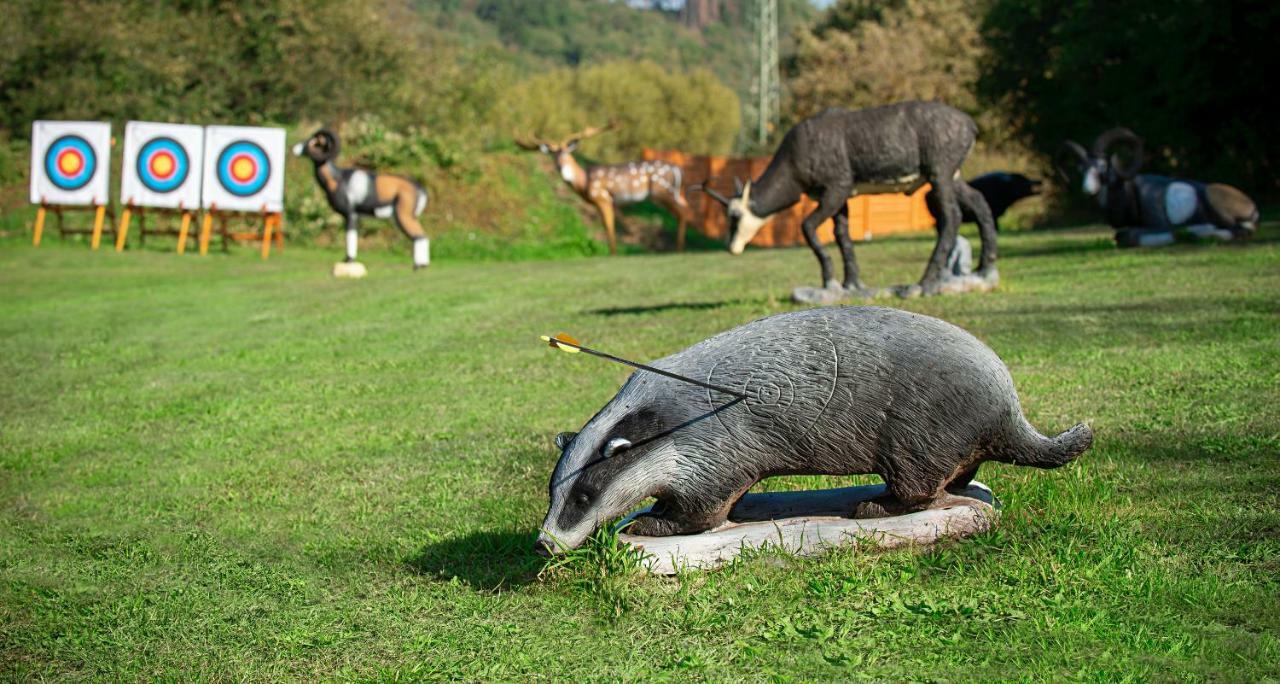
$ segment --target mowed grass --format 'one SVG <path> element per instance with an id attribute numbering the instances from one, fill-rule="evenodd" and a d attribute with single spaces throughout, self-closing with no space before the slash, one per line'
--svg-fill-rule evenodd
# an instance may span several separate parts
<path id="1" fill-rule="evenodd" d="M 987 464 L 980 475 L 1004 501 L 998 531 L 926 552 L 842 553 L 802 561 L 763 553 L 721 571 L 667 579 L 636 576 L 607 545 L 547 571 L 530 546 L 546 508 L 555 433 L 580 427 L 617 390 L 629 370 L 597 359 L 554 353 L 536 337 L 565 330 L 599 348 L 640 360 L 657 358 L 752 319 L 787 310 L 793 285 L 817 285 L 817 266 L 807 250 L 755 250 L 738 259 L 719 252 L 519 263 L 440 263 L 411 273 L 407 253 L 367 253 L 370 277 L 353 283 L 328 277 L 336 252 L 291 248 L 263 263 L 248 249 L 203 258 L 151 251 L 118 254 L 50 240 L 39 251 L 12 240 L 0 247 L 0 672 L 5 678 L 208 679 L 724 680 L 1166 680 L 1275 680 L 1280 672 L 1280 230 L 1270 223 L 1253 243 L 1119 252 L 1103 228 L 1003 236 L 999 292 L 882 303 L 944 318 L 973 331 L 1008 362 L 1029 419 L 1047 433 L 1087 420 L 1097 433 L 1093 451 L 1054 472 Z M 924 236 L 859 246 L 865 280 L 883 286 L 917 279 L 932 243 Z M 843 485 L 848 479 L 791 478 L 769 488 Z"/>

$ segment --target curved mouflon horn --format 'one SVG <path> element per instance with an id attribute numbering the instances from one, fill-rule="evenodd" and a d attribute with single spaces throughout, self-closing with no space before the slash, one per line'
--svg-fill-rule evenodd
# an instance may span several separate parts
<path id="1" fill-rule="evenodd" d="M 690 191 L 702 192 L 721 204 L 727 208 L 730 200 L 714 189 L 708 186 L 708 183 L 715 179 L 708 179 L 707 181 L 689 187 Z"/>
<path id="2" fill-rule="evenodd" d="M 1064 181 L 1069 179 L 1071 172 L 1078 172 L 1089 164 L 1089 155 L 1083 146 L 1073 140 L 1065 140 L 1054 161 L 1054 169 Z"/>
<path id="3" fill-rule="evenodd" d="M 1095 158 L 1104 158 L 1109 148 L 1118 142 L 1125 142 L 1131 144 L 1132 162 L 1128 167 L 1124 166 L 1118 154 L 1114 153 L 1110 155 L 1110 166 L 1122 177 L 1129 178 L 1136 174 L 1142 165 L 1143 157 L 1143 142 L 1141 138 L 1129 129 L 1122 127 L 1115 127 L 1104 132 L 1097 137 L 1093 143 L 1092 154 Z"/>

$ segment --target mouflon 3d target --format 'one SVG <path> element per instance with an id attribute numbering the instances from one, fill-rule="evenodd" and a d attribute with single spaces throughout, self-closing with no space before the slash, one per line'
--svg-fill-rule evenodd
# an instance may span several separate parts
<path id="1" fill-rule="evenodd" d="M 284 167 L 286 140 L 285 130 L 276 128 L 221 126 L 208 126 L 205 131 L 202 207 L 223 211 L 235 211 L 276 213 L 283 210 Z"/>
<path id="2" fill-rule="evenodd" d="M 120 199 L 123 204 L 135 206 L 194 210 L 200 207 L 204 128 L 196 125 L 168 124 L 132 121 L 126 124 Z"/>
<path id="3" fill-rule="evenodd" d="M 102 122 L 75 122 L 35 121 L 32 128 L 32 150 L 30 184 L 30 201 L 35 204 L 66 205 L 104 205 L 108 201 L 111 136 L 110 124 Z"/>

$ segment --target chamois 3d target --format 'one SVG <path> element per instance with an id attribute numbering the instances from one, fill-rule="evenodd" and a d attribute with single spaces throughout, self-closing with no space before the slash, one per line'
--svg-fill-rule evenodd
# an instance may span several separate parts
<path id="1" fill-rule="evenodd" d="M 766 317 L 721 334 L 645 366 L 585 348 L 566 337 L 548 339 L 552 345 L 602 356 L 638 367 L 614 398 L 576 432 L 562 433 L 555 441 L 562 453 L 549 482 L 550 504 L 537 542 L 540 553 L 562 552 L 580 546 L 596 529 L 631 510 L 650 496 L 657 498 L 653 509 L 631 521 L 626 533 L 646 537 L 699 534 L 728 524 L 745 492 L 761 479 L 779 475 L 879 475 L 886 485 L 878 496 L 858 500 L 842 513 L 857 519 L 896 517 L 952 508 L 965 496 L 982 463 L 991 460 L 1040 468 L 1057 468 L 1075 459 L 1092 445 L 1092 429 L 1082 423 L 1052 438 L 1040 434 L 1023 416 L 1010 373 L 994 352 L 964 330 L 938 319 L 885 307 L 818 308 Z"/>

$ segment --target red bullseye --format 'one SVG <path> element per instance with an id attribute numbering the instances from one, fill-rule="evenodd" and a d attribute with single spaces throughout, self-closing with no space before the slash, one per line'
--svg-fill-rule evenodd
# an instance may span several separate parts
<path id="1" fill-rule="evenodd" d="M 247 182 L 253 179 L 257 174 L 257 164 L 251 156 L 246 154 L 238 154 L 233 157 L 230 163 L 230 173 L 233 179 L 239 182 Z"/>
<path id="2" fill-rule="evenodd" d="M 172 177 L 177 170 L 178 164 L 171 153 L 162 151 L 153 155 L 149 162 L 148 168 L 153 175 L 159 180 L 167 180 Z"/>
<path id="3" fill-rule="evenodd" d="M 84 161 L 83 157 L 79 151 L 72 149 L 67 149 L 58 155 L 56 163 L 59 171 L 68 176 L 74 176 L 80 172 L 84 165 Z"/>

